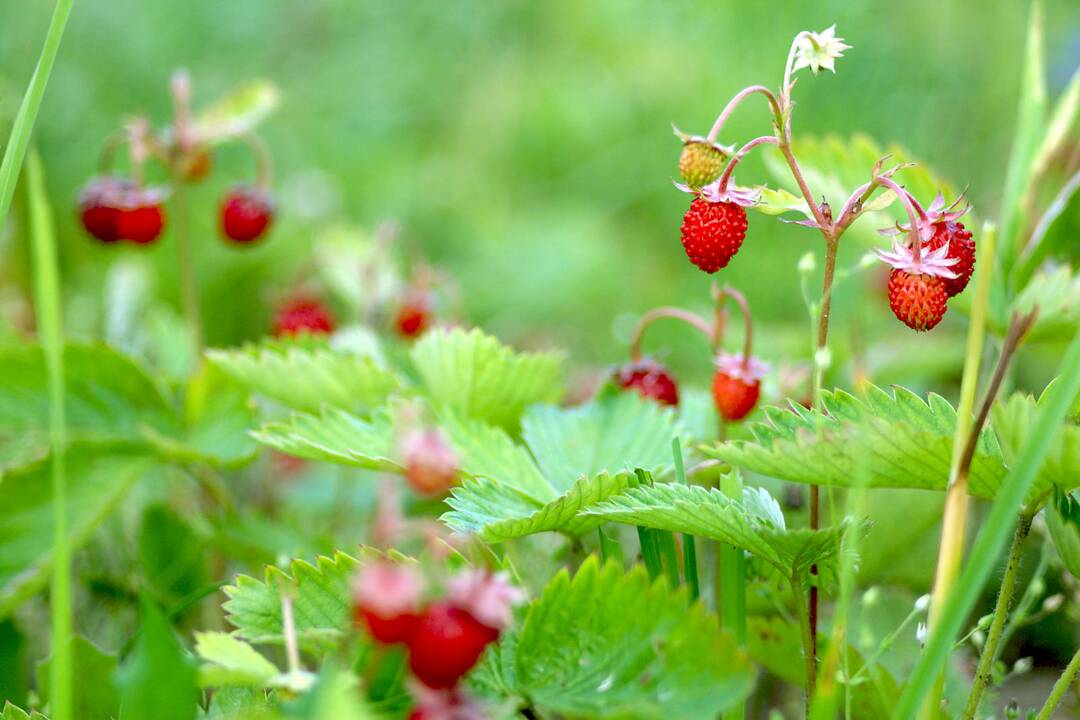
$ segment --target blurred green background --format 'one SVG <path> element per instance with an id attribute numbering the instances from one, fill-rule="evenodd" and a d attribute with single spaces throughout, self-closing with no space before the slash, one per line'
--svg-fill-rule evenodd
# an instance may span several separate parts
<path id="1" fill-rule="evenodd" d="M 838 75 L 799 75 L 795 134 L 866 133 L 883 143 L 896 141 L 968 193 L 983 217 L 995 213 L 1014 121 L 1027 3 L 1013 0 L 783 3 L 597 0 L 529 2 L 384 2 L 348 0 L 188 0 L 182 3 L 94 0 L 77 3 L 43 107 L 36 136 L 59 217 L 69 295 L 69 327 L 82 334 L 100 332 L 101 285 L 110 260 L 133 253 L 156 266 L 156 291 L 171 303 L 176 296 L 174 250 L 168 239 L 148 251 L 99 247 L 81 233 L 71 210 L 79 185 L 92 174 L 102 142 L 127 113 L 148 112 L 162 124 L 169 115 L 168 76 L 179 65 L 191 69 L 198 105 L 253 77 L 267 77 L 282 87 L 284 106 L 262 129 L 274 152 L 281 221 L 268 242 L 253 250 L 228 249 L 215 239 L 215 200 L 235 178 L 251 177 L 249 161 L 239 148 L 218 153 L 218 174 L 196 190 L 200 212 L 199 269 L 211 343 L 229 343 L 260 335 L 268 327 L 272 301 L 294 283 L 320 230 L 343 219 L 367 228 L 396 218 L 409 256 L 427 256 L 450 271 L 462 285 L 470 320 L 519 345 L 565 345 L 577 361 L 596 365 L 620 361 L 633 318 L 652 305 L 675 303 L 700 308 L 707 302 L 709 281 L 686 261 L 677 236 L 687 197 L 672 187 L 679 147 L 669 123 L 703 134 L 731 94 L 748 83 L 778 86 L 788 45 L 795 32 L 834 24 L 853 49 L 838 64 Z M 760 353 L 806 360 L 807 326 L 794 267 L 801 253 L 821 246 L 815 233 L 754 214 L 744 250 L 718 278 L 745 290 L 761 327 Z M 32 69 L 52 6 L 27 2 L 5 4 L 0 29 L 0 108 L 11 111 Z M 841 287 L 835 317 L 841 347 L 854 329 L 884 357 L 913 338 L 891 318 L 870 276 Z M 1052 0 L 1046 6 L 1051 92 L 1058 93 L 1080 58 L 1080 2 Z M 670 358 L 683 371 L 708 367 L 703 343 L 676 328 L 659 331 L 649 346 L 679 345 Z M 764 107 L 753 101 L 737 113 L 721 140 L 732 144 L 770 131 Z M 963 319 L 953 311 L 941 330 L 924 341 L 958 361 Z M 9 231 L 3 274 L 18 280 L 26 263 Z M 739 176 L 743 183 L 771 180 L 753 157 Z M 874 381 L 927 382 L 887 368 Z M 849 242 L 844 262 L 852 263 L 866 249 Z"/>

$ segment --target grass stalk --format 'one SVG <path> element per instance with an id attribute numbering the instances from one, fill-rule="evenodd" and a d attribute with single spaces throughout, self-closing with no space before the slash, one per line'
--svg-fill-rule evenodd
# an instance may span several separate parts
<path id="1" fill-rule="evenodd" d="M 740 647 L 745 647 L 747 639 L 746 604 L 746 589 L 745 584 L 746 564 L 743 550 L 724 543 L 720 548 L 721 593 L 719 602 L 722 625 L 734 634 Z M 721 477 L 720 489 L 725 495 L 741 504 L 742 496 L 742 481 L 736 470 Z M 723 714 L 723 720 L 742 720 L 745 716 L 745 702 L 741 702 Z"/>
<path id="2" fill-rule="evenodd" d="M 683 534 L 683 570 L 686 583 L 689 587 L 690 601 L 697 600 L 700 596 L 700 583 L 697 565 L 696 542 L 694 536 L 690 534 Z M 685 470 L 680 438 L 676 436 L 672 441 L 673 458 L 676 477 L 676 481 L 684 485 L 689 485 Z"/>
<path id="3" fill-rule="evenodd" d="M 0 226 L 2 226 L 10 208 L 16 184 L 29 144 L 30 138 L 71 10 L 73 0 L 57 0 L 39 59 L 15 118 L 0 167 Z"/>
<path id="4" fill-rule="evenodd" d="M 1035 720 L 1052 720 L 1053 715 L 1068 689 L 1075 680 L 1080 670 L 1080 649 L 1078 649 L 1069 663 L 1055 683 L 1049 696 L 1037 715 Z"/>
<path id="5" fill-rule="evenodd" d="M 176 245 L 182 306 L 195 366 L 199 365 L 204 347 L 204 337 L 194 261 L 194 251 L 191 227 L 191 216 L 187 187 L 183 178 L 176 176 L 172 200 L 172 220 Z"/>
<path id="6" fill-rule="evenodd" d="M 36 153 L 31 153 L 27 166 L 36 319 L 48 377 L 49 429 L 52 480 L 53 572 L 51 591 L 51 646 L 52 654 L 50 695 L 51 715 L 55 720 L 72 720 L 72 674 L 71 641 L 72 628 L 70 558 L 68 543 L 65 456 L 64 368 L 60 285 L 53 223 L 45 189 L 41 161 Z"/>

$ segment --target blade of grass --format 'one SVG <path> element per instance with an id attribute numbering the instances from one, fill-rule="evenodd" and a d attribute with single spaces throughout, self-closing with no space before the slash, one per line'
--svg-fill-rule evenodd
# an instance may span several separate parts
<path id="1" fill-rule="evenodd" d="M 31 153 L 27 167 L 28 192 L 33 253 L 33 269 L 36 313 L 39 338 L 43 349 L 49 381 L 50 443 L 52 474 L 53 571 L 51 594 L 52 651 L 50 706 L 54 720 L 71 720 L 72 698 L 70 641 L 72 630 L 70 587 L 70 562 L 67 533 L 66 482 L 64 472 L 65 427 L 63 351 L 59 278 L 51 212 L 45 192 L 43 174 L 40 159 L 36 153 Z"/>
<path id="2" fill-rule="evenodd" d="M 0 227 L 4 224 L 9 210 L 17 181 L 27 150 L 31 134 L 74 0 L 57 0 L 38 62 L 16 116 L 0 167 Z"/>
<path id="3" fill-rule="evenodd" d="M 663 563 L 661 557 L 660 545 L 655 532 L 648 528 L 637 526 L 637 530 L 642 557 L 650 576 L 654 580 L 660 577 L 663 572 Z M 636 469 L 635 473 L 641 486 L 652 486 L 652 479 L 644 470 Z"/>
<path id="4" fill-rule="evenodd" d="M 1041 467 L 1073 400 L 1080 391 L 1080 333 L 1077 333 L 1068 347 L 1059 369 L 1060 391 L 1047 398 L 1040 408 L 1032 430 L 1017 460 L 1012 466 L 982 527 L 967 564 L 949 595 L 940 615 L 938 625 L 932 630 L 924 650 L 899 701 L 894 717 L 902 720 L 914 717 L 945 663 L 962 624 L 971 611 L 1013 530 L 1023 502 Z"/>
<path id="5" fill-rule="evenodd" d="M 720 604 L 722 625 L 732 631 L 736 638 L 740 647 L 745 647 L 747 640 L 745 575 L 746 571 L 745 555 L 742 549 L 727 545 L 720 547 L 721 579 L 721 591 Z M 734 469 L 720 479 L 720 489 L 725 495 L 741 504 L 743 486 L 738 471 Z M 742 720 L 746 714 L 745 702 L 742 702 L 723 714 L 723 720 Z"/>
<path id="6" fill-rule="evenodd" d="M 602 561 L 606 563 L 613 560 L 622 565 L 623 561 L 622 550 L 621 545 L 617 538 L 611 537 L 605 532 L 603 527 L 598 528 L 600 553 Z"/>
<path id="7" fill-rule="evenodd" d="M 696 542 L 694 536 L 689 534 L 683 534 L 683 564 L 685 581 L 689 588 L 690 598 L 692 602 L 700 597 L 700 584 L 698 575 L 696 551 Z M 686 476 L 680 438 L 677 436 L 672 439 L 673 458 L 677 482 L 687 486 L 688 480 Z"/>

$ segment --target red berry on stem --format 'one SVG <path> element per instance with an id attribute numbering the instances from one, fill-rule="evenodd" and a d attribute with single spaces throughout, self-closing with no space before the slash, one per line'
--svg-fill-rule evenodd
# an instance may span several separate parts
<path id="1" fill-rule="evenodd" d="M 726 421 L 738 421 L 747 416 L 755 407 L 760 397 L 760 380 L 768 371 L 767 366 L 752 357 L 745 363 L 742 354 L 736 355 L 722 354 L 717 357 L 712 387 L 713 399 L 718 412 Z"/>
<path id="2" fill-rule="evenodd" d="M 280 308 L 275 319 L 274 332 L 276 337 L 288 337 L 305 333 L 316 334 L 328 334 L 334 332 L 335 322 L 330 312 L 319 300 L 313 299 L 301 298 L 290 301 Z"/>
<path id="3" fill-rule="evenodd" d="M 123 194 L 122 201 L 118 204 L 115 225 L 117 235 L 121 238 L 140 244 L 148 244 L 154 242 L 160 235 L 165 225 L 165 215 L 163 205 L 163 194 L 160 190 L 141 188 L 132 188 Z"/>
<path id="4" fill-rule="evenodd" d="M 399 335 L 405 338 L 413 338 L 419 336 L 430 326 L 432 318 L 432 309 L 430 299 L 426 293 L 418 292 L 409 292 L 405 296 L 395 315 L 394 324 Z"/>
<path id="5" fill-rule="evenodd" d="M 415 627 L 408 641 L 410 667 L 416 678 L 430 688 L 440 689 L 454 687 L 463 676 L 476 665 L 487 646 L 499 638 L 499 630 L 483 624 L 466 611 L 446 603 L 437 603 L 428 608 Z"/>
<path id="6" fill-rule="evenodd" d="M 420 619 L 419 612 L 420 599 L 423 588 L 423 578 L 411 567 L 385 562 L 375 562 L 365 567 L 358 576 L 353 587 L 353 613 L 356 623 L 365 627 L 374 640 L 384 644 L 402 643 L 408 641 Z"/>
<path id="7" fill-rule="evenodd" d="M 419 494 L 429 496 L 443 494 L 455 485 L 458 475 L 459 463 L 456 455 L 439 430 L 433 428 L 410 432 L 402 441 L 401 446 L 406 479 L 411 488 Z"/>
<path id="8" fill-rule="evenodd" d="M 946 288 L 947 279 L 935 275 L 919 274 L 896 268 L 891 271 L 888 288 L 888 295 L 890 306 L 896 317 L 909 327 L 917 331 L 930 330 L 940 322 L 946 313 L 948 294 Z"/>
<path id="9" fill-rule="evenodd" d="M 634 389 L 644 398 L 655 400 L 660 404 L 674 406 L 678 404 L 679 397 L 677 384 L 674 378 L 662 364 L 650 359 L 626 364 L 615 371 L 613 379 L 622 389 Z"/>
<path id="10" fill-rule="evenodd" d="M 220 210 L 222 232 L 226 238 L 241 244 L 250 243 L 263 235 L 273 219 L 273 205 L 265 192 L 256 188 L 236 188 L 223 199 Z"/>
<path id="11" fill-rule="evenodd" d="M 694 199 L 684 216 L 681 229 L 683 246 L 691 262 L 706 273 L 714 273 L 726 266 L 739 249 L 745 237 L 747 229 L 746 209 L 733 202 L 711 202 L 700 197 Z"/>
<path id="12" fill-rule="evenodd" d="M 79 209 L 81 222 L 89 234 L 105 243 L 113 243 L 120 239 L 117 229 L 118 207 L 126 193 L 132 190 L 134 186 L 130 181 L 111 177 L 94 178 L 83 188 L 79 198 Z"/>
<path id="13" fill-rule="evenodd" d="M 973 273 L 976 257 L 976 243 L 972 238 L 972 234 L 962 223 L 953 221 L 933 223 L 934 232 L 926 246 L 929 250 L 933 251 L 947 244 L 948 248 L 947 258 L 958 260 L 949 269 L 958 276 L 954 278 L 943 278 L 945 289 L 948 296 L 952 297 L 962 292 L 968 284 Z"/>

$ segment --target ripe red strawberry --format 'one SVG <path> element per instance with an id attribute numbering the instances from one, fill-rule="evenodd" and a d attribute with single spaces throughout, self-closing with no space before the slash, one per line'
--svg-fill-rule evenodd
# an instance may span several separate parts
<path id="1" fill-rule="evenodd" d="M 317 299 L 299 298 L 290 301 L 280 308 L 275 319 L 274 332 L 276 337 L 285 337 L 298 335 L 303 333 L 318 334 L 328 334 L 334 331 L 335 323 L 330 311 Z"/>
<path id="2" fill-rule="evenodd" d="M 273 219 L 273 205 L 266 193 L 259 189 L 242 187 L 232 190 L 223 200 L 220 208 L 221 226 L 224 236 L 238 244 L 250 243 L 263 235 Z"/>
<path id="3" fill-rule="evenodd" d="M 713 182 L 719 178 L 723 170 L 727 155 L 721 147 L 704 139 L 689 139 L 684 143 L 679 160 L 679 167 L 680 175 L 686 185 L 692 189 L 698 189 Z"/>
<path id="4" fill-rule="evenodd" d="M 385 562 L 375 562 L 365 567 L 357 577 L 353 590 L 353 615 L 357 624 L 365 627 L 374 640 L 384 644 L 404 643 L 408 641 L 420 620 L 419 610 L 420 598 L 423 588 L 423 579 L 412 567 Z"/>
<path id="5" fill-rule="evenodd" d="M 110 196 L 114 194 L 113 189 L 118 181 L 111 178 L 100 178 L 90 181 L 81 191 L 78 203 L 81 221 L 87 232 L 102 242 L 112 243 L 120 239 L 116 233 L 115 220 L 117 211 L 113 200 Z"/>
<path id="6" fill-rule="evenodd" d="M 456 484 L 459 467 L 457 456 L 438 430 L 433 428 L 410 432 L 402 441 L 401 447 L 406 479 L 411 488 L 419 494 L 429 496 L 443 494 Z"/>
<path id="7" fill-rule="evenodd" d="M 948 295 L 946 288 L 947 278 L 932 275 L 912 273 L 895 267 L 891 272 L 888 288 L 889 305 L 897 318 L 916 331 L 930 330 L 940 322 L 946 312 Z"/>
<path id="8" fill-rule="evenodd" d="M 131 188 L 124 193 L 115 213 L 115 230 L 118 237 L 140 244 L 148 244 L 154 242 L 160 235 L 165 225 L 165 215 L 163 205 L 163 195 L 159 190 L 143 188 Z"/>
<path id="9" fill-rule="evenodd" d="M 976 245 L 971 233 L 961 222 L 946 221 L 934 223 L 932 236 L 925 246 L 932 251 L 948 244 L 947 258 L 958 260 L 949 269 L 958 276 L 954 278 L 943 278 L 947 296 L 952 297 L 962 292 L 968 284 L 973 273 L 976 257 Z"/>
<path id="10" fill-rule="evenodd" d="M 663 405 L 676 406 L 679 399 L 677 383 L 673 377 L 663 365 L 650 359 L 640 361 L 627 364 L 616 370 L 613 376 L 614 381 L 623 389 L 635 389 L 643 398 L 652 399 Z"/>
<path id="11" fill-rule="evenodd" d="M 400 336 L 406 338 L 413 338 L 419 336 L 430 326 L 432 318 L 432 308 L 430 299 L 427 293 L 413 291 L 406 293 L 396 313 L 394 320 L 394 327 Z"/>
<path id="12" fill-rule="evenodd" d="M 436 603 L 429 607 L 417 624 L 408 641 L 410 667 L 416 678 L 430 688 L 441 689 L 454 687 L 463 676 L 474 667 L 487 647 L 499 638 L 499 630 L 481 623 L 471 613 L 446 603 Z"/>
<path id="13" fill-rule="evenodd" d="M 436 690 L 426 687 L 419 683 L 411 682 L 409 688 L 417 703 L 409 716 L 409 720 L 485 720 L 490 716 L 481 705 L 459 687 L 446 690 Z"/>
<path id="14" fill-rule="evenodd" d="M 737 355 L 721 354 L 716 359 L 716 368 L 712 385 L 713 399 L 718 412 L 726 421 L 738 421 L 747 416 L 757 404 L 760 396 L 760 380 L 768 371 L 768 367 L 752 357 L 745 363 L 742 354 Z"/>
<path id="15" fill-rule="evenodd" d="M 725 267 L 739 249 L 746 235 L 747 221 L 745 208 L 733 202 L 711 202 L 700 197 L 694 199 L 684 217 L 681 229 L 683 246 L 691 262 L 700 269 L 711 274 Z"/>

